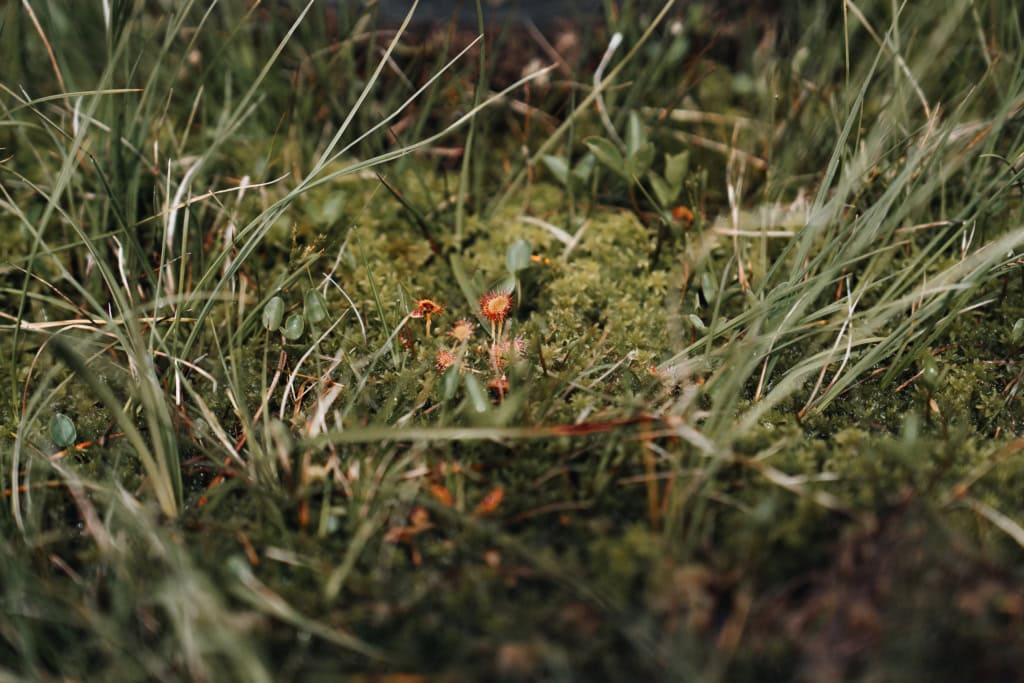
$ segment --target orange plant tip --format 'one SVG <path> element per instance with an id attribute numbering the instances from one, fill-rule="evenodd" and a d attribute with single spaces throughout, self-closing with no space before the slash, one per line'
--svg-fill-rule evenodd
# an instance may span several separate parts
<path id="1" fill-rule="evenodd" d="M 672 208 L 672 215 L 674 219 L 679 222 L 683 222 L 688 224 L 693 223 L 695 217 L 692 211 L 686 206 L 679 205 Z"/>
<path id="2" fill-rule="evenodd" d="M 486 515 L 493 514 L 501 504 L 504 498 L 505 493 L 504 488 L 499 486 L 489 491 L 475 508 L 475 512 L 480 515 Z"/>
<path id="3" fill-rule="evenodd" d="M 444 311 L 444 306 L 435 302 L 430 299 L 421 299 L 416 302 L 416 308 L 409 314 L 414 318 L 420 318 L 440 313 Z"/>
<path id="4" fill-rule="evenodd" d="M 493 291 L 481 297 L 479 301 L 482 315 L 493 323 L 500 323 L 506 318 L 512 307 L 512 299 L 511 292 L 499 290 L 500 291 Z"/>
<path id="5" fill-rule="evenodd" d="M 445 507 L 452 507 L 454 504 L 454 498 L 448 489 L 443 485 L 434 483 L 430 487 L 430 493 L 439 503 Z"/>

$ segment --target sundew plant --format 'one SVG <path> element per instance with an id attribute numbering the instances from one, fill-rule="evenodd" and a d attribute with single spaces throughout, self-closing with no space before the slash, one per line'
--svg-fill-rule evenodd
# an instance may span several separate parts
<path id="1" fill-rule="evenodd" d="M 560 21 L 485 3 L 185 2 L 24 0 L 0 7 L 0 468 L 5 480 L 0 526 L 0 677 L 16 680 L 624 680 L 1013 680 L 1024 657 L 1021 352 L 1024 347 L 1024 36 L 1014 1 L 909 3 L 869 0 L 800 3 L 568 2 Z"/>

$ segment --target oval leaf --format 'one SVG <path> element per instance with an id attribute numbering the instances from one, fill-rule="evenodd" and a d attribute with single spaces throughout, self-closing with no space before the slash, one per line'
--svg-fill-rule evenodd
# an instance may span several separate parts
<path id="1" fill-rule="evenodd" d="M 304 329 L 304 318 L 296 313 L 292 313 L 287 319 L 284 326 L 283 335 L 289 340 L 293 341 L 297 340 L 302 336 Z"/>
<path id="2" fill-rule="evenodd" d="M 524 239 L 520 239 L 509 245 L 506 254 L 506 266 L 508 271 L 514 274 L 529 267 L 531 263 L 532 248 L 530 242 Z"/>
<path id="3" fill-rule="evenodd" d="M 630 111 L 627 124 L 626 139 L 626 151 L 627 157 L 634 158 L 647 143 L 647 136 L 642 122 L 636 111 Z"/>
<path id="4" fill-rule="evenodd" d="M 464 379 L 468 397 L 474 409 L 477 413 L 484 413 L 489 409 L 490 405 L 485 390 L 479 381 L 471 374 L 465 374 Z"/>
<path id="5" fill-rule="evenodd" d="M 621 177 L 628 179 L 628 177 L 625 173 L 625 168 L 624 160 L 620 152 L 610 140 L 600 137 L 591 137 L 584 141 L 587 146 L 601 164 L 607 167 Z"/>
<path id="6" fill-rule="evenodd" d="M 596 158 L 592 153 L 588 153 L 581 158 L 572 171 L 572 176 L 577 184 L 581 186 L 589 180 L 593 172 L 594 167 L 596 163 Z"/>
<path id="7" fill-rule="evenodd" d="M 65 414 L 58 412 L 53 415 L 49 422 L 49 428 L 50 436 L 55 445 L 60 448 L 66 448 L 74 444 L 77 438 L 77 432 L 73 421 Z"/>
<path id="8" fill-rule="evenodd" d="M 460 365 L 457 361 L 445 371 L 442 381 L 442 398 L 446 401 L 451 400 L 455 395 L 459 385 L 459 381 L 461 377 Z"/>
<path id="9" fill-rule="evenodd" d="M 269 331 L 275 330 L 279 328 L 283 317 L 284 307 L 284 300 L 279 296 L 275 296 L 266 303 L 262 315 L 262 323 L 265 329 Z"/>
<path id="10" fill-rule="evenodd" d="M 650 183 L 657 199 L 659 203 L 662 207 L 668 207 L 675 198 L 676 194 L 666 181 L 656 173 L 652 171 L 649 177 Z"/>
<path id="11" fill-rule="evenodd" d="M 306 293 L 304 299 L 304 313 L 307 321 L 313 324 L 319 323 L 327 317 L 327 304 L 323 295 L 318 290 L 310 288 Z"/>
<path id="12" fill-rule="evenodd" d="M 561 157 L 550 155 L 544 155 L 541 159 L 545 166 L 558 181 L 561 185 L 567 185 L 569 180 L 569 168 L 565 159 Z"/>
<path id="13" fill-rule="evenodd" d="M 689 151 L 684 151 L 674 155 L 665 154 L 665 178 L 669 185 L 676 188 L 681 188 L 684 179 L 688 171 L 689 163 Z"/>
<path id="14" fill-rule="evenodd" d="M 709 305 L 713 305 L 717 299 L 718 291 L 717 282 L 710 272 L 705 271 L 700 275 L 701 290 L 705 299 Z"/>
<path id="15" fill-rule="evenodd" d="M 644 174 L 652 165 L 655 155 L 655 146 L 651 143 L 646 143 L 639 148 L 636 153 L 630 156 L 628 162 L 632 174 L 638 177 Z"/>

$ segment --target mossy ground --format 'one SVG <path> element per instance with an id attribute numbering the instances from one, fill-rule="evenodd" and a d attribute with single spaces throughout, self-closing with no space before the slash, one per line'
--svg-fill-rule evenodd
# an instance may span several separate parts
<path id="1" fill-rule="evenodd" d="M 167 97 L 159 107 L 137 92 L 85 96 L 101 126 L 82 134 L 73 108 L 7 93 L 0 250 L 5 326 L 0 367 L 8 503 L 0 520 L 0 673 L 37 679 L 452 680 L 1014 680 L 1024 655 L 1021 402 L 1020 153 L 1020 36 L 964 5 L 965 28 L 927 7 L 896 20 L 885 3 L 868 3 L 868 16 L 907 42 L 881 45 L 830 7 L 721 17 L 699 2 L 675 10 L 604 99 L 615 120 L 606 124 L 593 105 L 577 110 L 614 27 L 636 44 L 654 13 L 625 1 L 576 50 L 566 82 L 513 93 L 535 118 L 501 106 L 479 112 L 465 148 L 426 146 L 374 170 L 351 167 L 439 129 L 472 108 L 480 77 L 473 59 L 428 91 L 421 110 L 340 156 L 329 141 L 350 111 L 365 131 L 440 67 L 458 37 L 396 51 L 403 76 L 382 76 L 389 91 L 354 109 L 376 62 L 357 46 L 388 45 L 364 20 L 329 7 L 303 24 L 249 111 L 234 82 L 255 82 L 295 13 L 255 17 L 230 4 L 193 35 L 202 14 L 185 10 L 163 53 L 147 43 L 173 20 L 119 4 L 113 20 L 88 19 L 100 42 L 74 41 L 59 5 L 41 9 L 43 31 L 63 37 L 57 58 L 83 89 L 147 86 Z M 633 179 L 594 159 L 595 138 L 623 134 L 616 154 L 642 150 L 634 119 L 657 154 Z M 925 59 L 933 32 L 969 52 L 947 76 Z M 478 296 L 510 288 L 514 303 L 496 341 Z M 261 317 L 272 295 L 305 322 L 300 335 L 264 328 Z M 739 211 L 786 205 L 799 226 L 745 225 Z M 679 152 L 690 153 L 686 176 L 667 205 L 657 187 Z M 80 446 L 59 450 L 46 426 L 57 411 L 73 419 Z M 597 168 L 576 183 L 536 150 Z M 666 123 L 673 108 L 699 117 L 697 134 Z M 316 320 L 303 306 L 311 288 L 323 293 L 327 316 Z M 53 74 L 21 57 L 18 74 L 51 84 Z M 166 172 L 146 156 L 157 142 L 174 159 Z M 501 60 L 489 74 L 500 87 L 516 79 Z M 204 183 L 171 200 L 191 168 Z M 529 243 L 529 267 L 509 268 L 522 241 Z M 946 112 L 925 115 L 911 85 Z M 180 493 L 171 477 L 144 459 L 181 471 Z M 468 340 L 449 334 L 458 320 L 470 321 Z M 818 64 L 808 65 L 808 48 L 827 42 Z M 425 321 L 421 299 L 444 307 Z M 999 103 L 981 105 L 970 84 Z M 7 20 L 31 25 L 15 6 Z M 44 54 L 22 38 L 23 54 Z"/>

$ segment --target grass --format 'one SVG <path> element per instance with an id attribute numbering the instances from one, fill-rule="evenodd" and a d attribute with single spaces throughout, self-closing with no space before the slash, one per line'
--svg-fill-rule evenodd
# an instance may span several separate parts
<path id="1" fill-rule="evenodd" d="M 990 0 L 941 6 L 864 1 L 723 12 L 710 3 L 603 3 L 600 21 L 559 39 L 510 25 L 425 30 L 412 20 L 391 27 L 347 4 L 180 3 L 166 13 L 119 0 L 69 12 L 61 3 L 12 3 L 2 11 L 0 232 L 5 497 L 0 548 L 0 675 L 14 679 L 307 680 L 330 676 L 474 679 L 873 680 L 878 678 L 1009 680 L 1024 655 L 1020 438 L 1021 275 L 1022 37 L 1012 2 Z"/>

